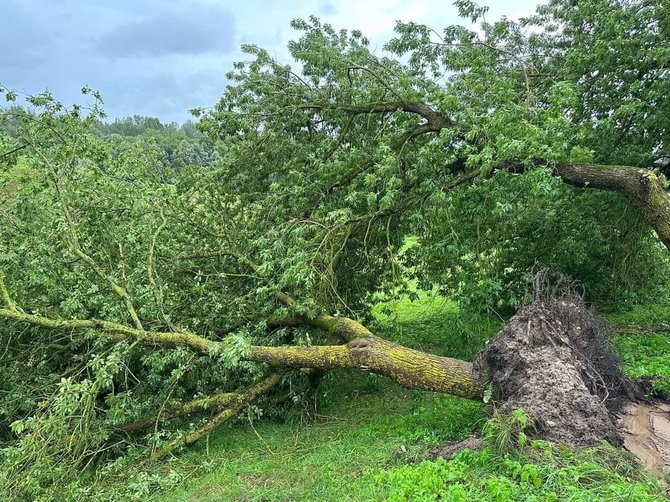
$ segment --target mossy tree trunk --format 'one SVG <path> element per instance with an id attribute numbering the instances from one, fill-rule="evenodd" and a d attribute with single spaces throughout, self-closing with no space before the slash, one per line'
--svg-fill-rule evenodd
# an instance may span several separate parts
<path id="1" fill-rule="evenodd" d="M 354 368 L 386 376 L 406 387 L 450 394 L 478 400 L 483 394 L 483 388 L 474 374 L 472 363 L 451 358 L 438 356 L 405 347 L 372 335 L 367 337 L 353 340 L 344 345 L 337 345 L 302 347 L 292 346 L 274 347 L 254 346 L 245 359 L 258 362 L 263 362 L 275 367 L 292 368 L 313 368 L 326 370 L 331 369 Z"/>
<path id="2" fill-rule="evenodd" d="M 473 375 L 472 363 L 430 354 L 387 341 L 373 334 L 361 324 L 351 319 L 322 315 L 313 319 L 305 318 L 303 323 L 327 330 L 330 334 L 346 343 L 342 345 L 300 346 L 252 346 L 243 359 L 267 364 L 274 367 L 327 369 L 354 368 L 387 376 L 406 387 L 446 393 L 476 399 L 482 396 L 482 387 Z M 53 319 L 26 313 L 17 308 L 0 308 L 0 316 L 22 322 L 62 330 L 98 329 L 100 333 L 114 341 L 128 339 L 151 345 L 163 347 L 185 346 L 195 351 L 207 354 L 224 347 L 226 343 L 210 340 L 193 333 L 158 332 L 141 330 L 110 322 L 95 320 L 75 320 Z"/>

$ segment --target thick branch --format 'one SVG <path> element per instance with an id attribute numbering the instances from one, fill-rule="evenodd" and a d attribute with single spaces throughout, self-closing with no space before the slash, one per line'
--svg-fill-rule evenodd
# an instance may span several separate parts
<path id="1" fill-rule="evenodd" d="M 482 394 L 482 387 L 472 373 L 472 363 L 428 354 L 401 346 L 376 337 L 359 322 L 346 318 L 321 315 L 304 321 L 311 326 L 328 331 L 332 335 L 348 343 L 344 345 L 336 345 L 305 347 L 273 347 L 253 346 L 243 359 L 281 367 L 326 369 L 347 368 L 356 368 L 381 374 L 389 377 L 406 387 L 446 393 L 472 398 L 479 398 Z M 156 332 L 141 330 L 103 320 L 68 320 L 48 318 L 9 308 L 0 308 L 0 317 L 54 329 L 67 329 L 72 330 L 97 329 L 117 339 L 133 339 L 149 345 L 176 347 L 181 346 L 206 354 L 224 347 L 224 343 L 209 340 L 193 333 L 183 332 Z M 293 299 L 279 292 L 280 297 L 290 304 Z"/>
<path id="2" fill-rule="evenodd" d="M 212 410 L 217 411 L 230 406 L 236 403 L 240 400 L 240 394 L 234 393 L 221 393 L 190 401 L 176 407 L 171 408 L 159 414 L 122 425 L 118 431 L 128 434 L 134 433 L 150 426 L 162 420 L 167 420 L 194 413 L 205 410 Z"/>
<path id="3" fill-rule="evenodd" d="M 401 100 L 389 102 L 375 102 L 358 105 L 347 105 L 335 103 L 317 103 L 298 106 L 303 109 L 323 110 L 327 109 L 343 111 L 354 115 L 376 113 L 392 113 L 398 111 L 402 111 L 421 116 L 425 121 L 401 135 L 393 141 L 393 147 L 398 148 L 411 139 L 420 135 L 432 132 L 438 132 L 443 129 L 454 125 L 452 120 L 425 104 Z"/>
<path id="4" fill-rule="evenodd" d="M 420 124 L 404 133 L 393 141 L 393 146 L 396 148 L 400 148 L 408 141 L 421 135 L 433 132 L 438 132 L 452 125 L 451 121 L 439 113 L 435 112 L 433 116 L 424 123 Z"/>
<path id="5" fill-rule="evenodd" d="M 568 164 L 556 166 L 555 173 L 567 183 L 580 187 L 610 190 L 620 193 L 639 209 L 647 222 L 656 232 L 661 240 L 670 251 L 670 196 L 666 191 L 660 178 L 650 170 L 625 166 L 617 166 L 582 164 Z"/>

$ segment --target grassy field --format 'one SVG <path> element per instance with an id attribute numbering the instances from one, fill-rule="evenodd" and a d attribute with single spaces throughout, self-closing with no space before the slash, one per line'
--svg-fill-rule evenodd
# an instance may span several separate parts
<path id="1" fill-rule="evenodd" d="M 187 481 L 167 498 L 173 500 L 362 500 L 378 498 L 379 488 L 374 482 L 375 474 L 399 462 L 413 461 L 425 454 L 427 446 L 448 439 L 464 438 L 480 427 L 484 418 L 482 405 L 449 397 L 432 398 L 406 391 L 385 383 L 372 385 L 359 375 L 345 375 L 340 382 L 328 382 L 325 386 L 329 399 L 338 405 L 324 408 L 315 424 L 306 425 L 269 423 L 231 429 L 210 440 L 208 456 L 204 446 L 190 453 L 182 461 L 200 462 L 206 457 L 211 463 L 206 474 Z M 342 382 L 346 382 L 347 392 L 343 390 Z"/>

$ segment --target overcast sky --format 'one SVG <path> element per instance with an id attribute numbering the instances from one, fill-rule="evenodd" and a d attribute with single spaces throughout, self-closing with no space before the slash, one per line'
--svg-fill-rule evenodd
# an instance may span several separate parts
<path id="1" fill-rule="evenodd" d="M 183 121 L 189 118 L 188 108 L 215 105 L 225 85 L 225 75 L 234 61 L 242 58 L 239 48 L 241 43 L 254 43 L 275 53 L 279 59 L 286 60 L 286 43 L 296 35 L 289 25 L 290 20 L 314 14 L 338 28 L 359 28 L 378 49 L 390 38 L 396 20 L 423 22 L 437 29 L 460 22 L 449 0 L 279 0 L 272 2 L 253 0 L 0 0 L 0 84 L 29 94 L 49 90 L 65 103 L 80 102 L 79 91 L 84 83 L 102 92 L 109 119 L 135 114 L 155 116 L 164 121 Z M 513 18 L 531 14 L 539 0 L 490 1 L 489 22 L 503 14 Z"/>

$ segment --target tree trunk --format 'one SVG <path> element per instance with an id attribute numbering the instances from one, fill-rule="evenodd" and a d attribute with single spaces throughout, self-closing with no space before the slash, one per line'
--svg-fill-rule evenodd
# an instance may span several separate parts
<path id="1" fill-rule="evenodd" d="M 404 386 L 476 399 L 482 396 L 482 387 L 473 376 L 471 363 L 421 352 L 386 341 L 374 335 L 362 325 L 351 319 L 322 315 L 312 319 L 304 318 L 304 323 L 328 331 L 331 335 L 348 343 L 344 345 L 267 347 L 263 346 L 252 346 L 245 359 L 281 367 L 325 369 L 356 368 L 388 376 Z M 59 330 L 74 330 L 97 329 L 105 336 L 113 340 L 136 340 L 148 345 L 174 347 L 180 345 L 205 354 L 227 347 L 224 342 L 213 341 L 193 333 L 183 332 L 156 332 L 136 329 L 110 322 L 97 320 L 76 320 L 54 319 L 26 313 L 15 308 L 0 308 L 0 317 Z"/>
<path id="2" fill-rule="evenodd" d="M 483 386 L 473 373 L 473 365 L 469 362 L 435 355 L 411 349 L 371 335 L 353 340 L 344 345 L 314 346 L 309 347 L 291 346 L 274 347 L 254 346 L 245 358 L 250 361 L 263 362 L 272 366 L 294 368 L 311 368 L 324 369 L 355 368 L 372 372 L 389 377 L 405 387 L 445 393 L 473 399 L 480 399 L 483 395 Z M 355 321 L 347 320 L 350 324 Z"/>

